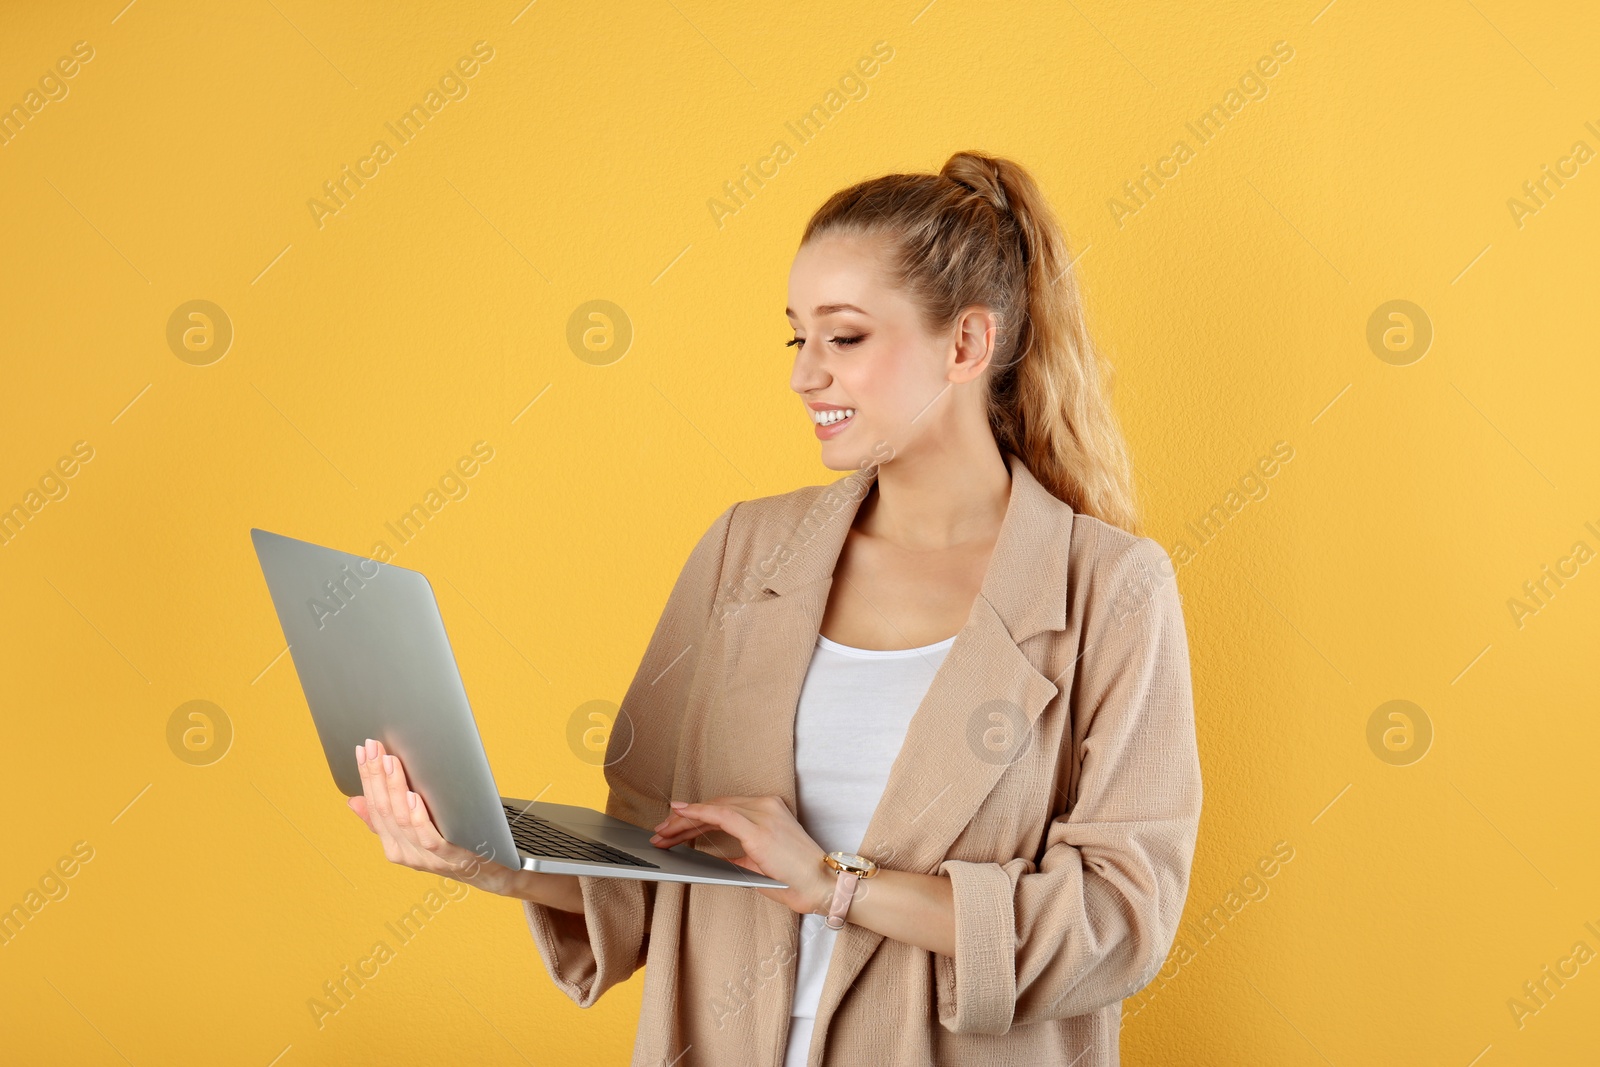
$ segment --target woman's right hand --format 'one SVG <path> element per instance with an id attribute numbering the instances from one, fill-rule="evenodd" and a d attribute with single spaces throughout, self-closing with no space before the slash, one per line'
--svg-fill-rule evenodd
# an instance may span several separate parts
<path id="1" fill-rule="evenodd" d="M 432 821 L 419 794 L 410 790 L 399 757 L 385 752 L 381 743 L 370 739 L 355 752 L 362 781 L 364 795 L 348 798 L 348 805 L 381 840 L 387 860 L 424 872 L 442 875 L 499 895 L 517 896 L 525 873 L 488 859 L 444 839 Z"/>

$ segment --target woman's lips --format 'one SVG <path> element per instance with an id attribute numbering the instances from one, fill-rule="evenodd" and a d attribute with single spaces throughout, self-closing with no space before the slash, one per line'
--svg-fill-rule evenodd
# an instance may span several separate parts
<path id="1" fill-rule="evenodd" d="M 814 424 L 815 432 L 818 439 L 826 440 L 838 435 L 845 428 L 853 422 L 854 414 L 826 425 Z"/>

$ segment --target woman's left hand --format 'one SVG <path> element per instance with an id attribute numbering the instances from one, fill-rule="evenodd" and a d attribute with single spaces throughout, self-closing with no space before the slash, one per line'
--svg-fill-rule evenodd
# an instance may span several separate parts
<path id="1" fill-rule="evenodd" d="M 787 890 L 757 887 L 757 891 L 801 914 L 823 911 L 837 881 L 823 864 L 824 851 L 803 829 L 780 796 L 720 796 L 703 803 L 672 802 L 673 814 L 656 827 L 652 842 L 663 849 L 697 837 L 707 829 L 720 829 L 738 840 L 744 852 L 740 858 L 725 857 L 738 866 L 788 884 Z"/>

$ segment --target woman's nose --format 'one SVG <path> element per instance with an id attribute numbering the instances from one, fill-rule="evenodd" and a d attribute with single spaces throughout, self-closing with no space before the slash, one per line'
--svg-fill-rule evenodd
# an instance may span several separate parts
<path id="1" fill-rule="evenodd" d="M 796 346 L 794 364 L 791 375 L 791 389 L 801 395 L 823 389 L 829 382 L 829 377 L 818 359 L 804 351 L 806 346 Z"/>

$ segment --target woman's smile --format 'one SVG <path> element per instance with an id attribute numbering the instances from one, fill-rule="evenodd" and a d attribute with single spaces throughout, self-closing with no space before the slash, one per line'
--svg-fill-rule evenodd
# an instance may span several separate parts
<path id="1" fill-rule="evenodd" d="M 816 436 L 823 441 L 836 436 L 844 430 L 851 422 L 855 413 L 855 408 L 842 408 L 831 406 L 812 406 L 811 416 L 814 423 Z"/>

